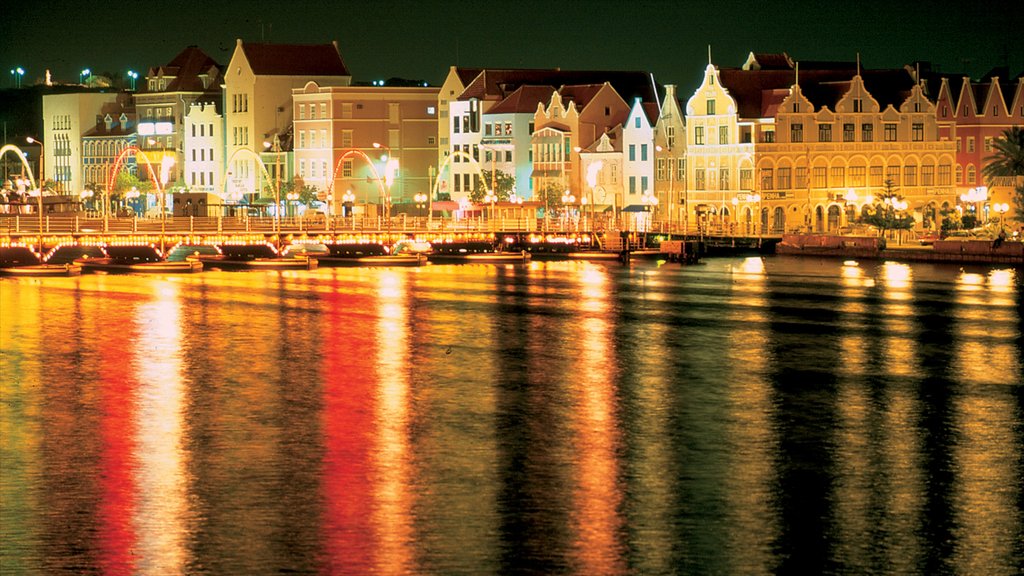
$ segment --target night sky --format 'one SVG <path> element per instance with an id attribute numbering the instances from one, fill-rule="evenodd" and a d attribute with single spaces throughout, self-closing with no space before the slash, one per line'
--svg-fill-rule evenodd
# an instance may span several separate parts
<path id="1" fill-rule="evenodd" d="M 3 10 L 6 31 L 25 31 L 33 42 L 21 43 L 16 32 L 0 42 L 0 61 L 5 77 L 2 87 L 14 85 L 8 69 L 24 66 L 26 85 L 50 68 L 56 81 L 75 82 L 81 69 L 122 74 L 130 68 L 144 74 L 148 67 L 168 63 L 185 45 L 196 44 L 216 60 L 227 65 L 236 39 L 288 43 L 319 43 L 337 40 L 343 57 L 357 81 L 396 77 L 441 83 L 450 65 L 489 67 L 561 67 L 565 69 L 623 69 L 652 71 L 659 82 L 679 84 L 682 94 L 698 85 L 710 43 L 716 65 L 739 66 L 749 51 L 787 52 L 797 60 L 853 60 L 859 51 L 865 67 L 895 67 L 918 60 L 930 60 L 941 72 L 966 72 L 976 77 L 996 66 L 1008 64 L 1014 76 L 1024 68 L 1024 11 L 1017 2 L 865 0 L 830 1 L 792 0 L 785 2 L 718 0 L 547 2 L 538 0 L 417 2 L 402 0 L 363 2 L 251 1 L 128 3 L 103 0 L 12 0 Z"/>

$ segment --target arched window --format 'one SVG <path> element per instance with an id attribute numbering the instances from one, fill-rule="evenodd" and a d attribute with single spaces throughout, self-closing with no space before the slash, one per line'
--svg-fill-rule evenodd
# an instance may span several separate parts
<path id="1" fill-rule="evenodd" d="M 972 164 L 967 165 L 967 184 L 972 185 L 976 184 L 976 167 Z"/>
<path id="2" fill-rule="evenodd" d="M 963 183 L 963 168 L 961 164 L 957 164 L 955 168 L 955 180 L 954 185 L 958 185 Z"/>

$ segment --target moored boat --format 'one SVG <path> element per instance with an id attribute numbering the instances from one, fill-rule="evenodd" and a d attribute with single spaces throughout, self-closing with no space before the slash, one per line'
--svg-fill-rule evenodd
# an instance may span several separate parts
<path id="1" fill-rule="evenodd" d="M 115 246 L 104 247 L 105 256 L 97 258 L 85 256 L 75 260 L 85 271 L 94 272 L 119 273 L 162 273 L 166 274 L 187 273 L 194 273 L 202 271 L 203 267 L 202 263 L 197 261 L 168 261 L 152 246 Z"/>
<path id="2" fill-rule="evenodd" d="M 487 242 L 460 242 L 458 243 L 438 243 L 433 245 L 433 250 L 429 253 L 428 258 L 431 262 L 444 263 L 511 263 L 528 262 L 531 257 L 530 253 L 524 250 L 515 252 L 496 251 L 493 245 Z"/>
<path id="3" fill-rule="evenodd" d="M 317 257 L 321 264 L 332 266 L 418 266 L 426 263 L 426 257 L 420 253 L 393 254 L 388 252 L 387 248 L 382 245 L 374 243 L 354 243 L 350 244 L 338 244 L 327 246 L 328 254 Z"/>
<path id="4" fill-rule="evenodd" d="M 268 244 L 245 245 L 225 244 L 219 246 L 221 254 L 201 254 L 188 256 L 189 260 L 205 263 L 208 268 L 219 268 L 223 270 L 312 270 L 317 268 L 319 260 L 308 255 L 296 255 L 292 257 L 284 257 Z"/>
<path id="5" fill-rule="evenodd" d="M 73 276 L 81 273 L 81 267 L 75 263 L 55 264 L 41 263 L 39 257 L 29 247 L 17 246 L 0 247 L 0 275 L 9 276 Z"/>

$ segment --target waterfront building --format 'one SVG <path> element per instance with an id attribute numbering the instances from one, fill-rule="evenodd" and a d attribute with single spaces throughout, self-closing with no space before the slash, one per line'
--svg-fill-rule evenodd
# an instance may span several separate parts
<path id="1" fill-rule="evenodd" d="M 148 161 L 153 163 L 153 172 L 159 175 L 164 158 L 172 158 L 174 162 L 170 169 L 168 185 L 186 186 L 189 182 L 185 176 L 185 160 L 192 152 L 186 148 L 186 129 L 185 116 L 193 102 L 208 102 L 220 99 L 223 67 L 195 46 L 188 46 L 166 65 L 150 68 L 140 90 L 134 94 L 138 120 L 138 147 L 143 153 L 136 158 L 140 166 Z M 141 169 L 139 178 L 150 179 L 149 170 Z"/>
<path id="2" fill-rule="evenodd" d="M 709 63 L 701 86 L 687 105 L 688 158 L 687 163 L 688 193 L 695 212 L 690 214 L 731 232 L 762 230 L 779 233 L 802 229 L 823 232 L 844 229 L 866 208 L 890 194 L 906 201 L 920 228 L 937 229 L 940 210 L 955 204 L 952 177 L 954 142 L 941 136 L 935 117 L 935 105 L 907 70 L 865 70 L 856 62 L 795 62 L 787 54 L 767 55 L 751 53 L 743 67 L 720 69 Z"/>
<path id="3" fill-rule="evenodd" d="M 293 121 L 292 91 L 303 89 L 310 81 L 320 87 L 350 86 L 351 75 L 340 54 L 336 42 L 312 45 L 247 43 L 238 39 L 225 75 L 224 100 L 227 182 L 227 197 L 234 197 L 257 192 L 260 177 L 259 154 L 272 147 L 276 136 L 278 143 Z"/>
<path id="4" fill-rule="evenodd" d="M 972 81 L 969 77 L 948 75 L 923 75 L 931 88 L 937 85 L 936 112 L 941 135 L 956 142 L 956 158 L 953 180 L 957 199 L 968 197 L 974 192 L 974 198 L 986 198 L 979 202 L 960 201 L 961 209 L 970 212 L 980 209 L 979 219 L 986 221 L 997 215 L 992 211 L 993 204 L 1004 203 L 1009 205 L 1008 219 L 1015 216 L 1015 205 L 1012 200 L 1015 183 L 1012 179 L 1002 178 L 995 181 L 986 181 L 982 173 L 987 158 L 993 154 L 992 142 L 1001 136 L 1004 131 L 1016 127 L 1024 127 L 1024 74 L 1010 80 L 1008 70 L 1003 68 L 991 71 L 983 81 Z"/>
<path id="5" fill-rule="evenodd" d="M 114 191 L 106 188 L 117 157 L 126 149 L 136 145 L 137 139 L 136 120 L 134 110 L 126 107 L 121 103 L 129 101 L 126 97 L 120 102 L 108 104 L 102 112 L 96 115 L 96 124 L 82 135 L 82 159 L 83 189 L 90 188 L 97 197 Z M 134 154 L 128 154 L 124 159 L 120 170 L 137 176 L 137 166 Z"/>
<path id="6" fill-rule="evenodd" d="M 658 108 L 657 103 L 644 103 L 636 97 L 622 126 L 623 155 L 623 176 L 626 188 L 622 203 L 623 210 L 632 214 L 631 220 L 649 221 L 651 213 L 656 209 L 656 202 L 660 201 L 655 194 L 654 183 L 654 159 L 655 155 L 654 126 L 657 122 Z M 586 185 L 585 178 L 580 184 Z M 646 229 L 646 221 L 642 227 Z"/>
<path id="7" fill-rule="evenodd" d="M 531 149 L 531 139 L 534 127 L 534 115 L 539 104 L 549 99 L 554 89 L 550 86 L 522 85 L 500 102 L 483 113 L 483 132 L 480 145 L 484 150 L 482 168 L 486 170 L 497 170 L 515 177 L 515 195 L 525 199 L 534 197 L 532 174 Z M 462 173 L 466 180 L 458 191 L 463 192 L 471 188 L 471 174 Z"/>
<path id="8" fill-rule="evenodd" d="M 96 115 L 101 112 L 108 106 L 117 107 L 121 97 L 118 92 L 86 92 L 62 94 L 45 94 L 42 99 L 43 119 L 43 134 L 39 137 L 43 143 L 43 173 L 47 181 L 52 181 L 58 193 L 77 197 L 84 187 L 82 137 L 96 126 Z"/>
<path id="9" fill-rule="evenodd" d="M 473 186 L 472 181 L 480 167 L 489 170 L 486 153 L 481 157 L 481 147 L 485 139 L 496 149 L 494 158 L 506 158 L 504 171 L 516 173 L 516 190 L 519 197 L 531 200 L 537 194 L 539 181 L 531 154 L 533 145 L 523 137 L 528 133 L 533 136 L 531 127 L 538 104 L 551 102 L 552 94 L 567 87 L 599 86 L 608 83 L 622 102 L 630 102 L 638 96 L 645 103 L 658 102 L 659 88 L 649 73 L 628 71 L 569 71 L 557 69 L 485 69 L 478 74 L 449 106 L 449 144 L 446 156 L 457 150 L 474 160 L 467 162 L 465 157 L 453 158 L 448 162 L 448 177 L 443 180 L 444 189 L 455 199 L 466 197 Z M 569 188 L 577 194 L 580 190 L 578 170 L 573 178 L 561 177 L 563 189 Z M 512 123 L 513 135 L 511 139 L 494 134 L 494 127 L 500 120 L 503 131 L 507 121 Z M 559 175 L 545 174 L 543 178 L 545 185 L 556 186 Z M 602 130 L 585 138 L 587 147 L 601 134 Z M 500 117 L 484 119 L 496 106 Z M 629 108 L 627 104 L 618 122 L 624 121 Z M 489 121 L 493 130 L 489 138 L 485 132 Z M 455 84 L 452 72 L 445 84 Z M 578 152 L 571 148 L 566 162 Z M 576 88 L 574 92 L 588 93 L 588 89 Z M 597 123 L 610 128 L 611 122 L 603 121 Z M 522 87 L 529 87 L 526 91 L 513 95 Z M 527 110 L 532 103 L 533 109 Z"/>
<path id="10" fill-rule="evenodd" d="M 655 172 L 654 181 L 655 193 L 660 202 L 658 209 L 664 219 L 677 226 L 682 225 L 686 198 L 686 135 L 683 108 L 678 99 L 675 85 L 665 85 L 665 92 L 654 128 L 654 144 Z"/>
<path id="11" fill-rule="evenodd" d="M 322 86 L 310 81 L 303 88 L 293 90 L 294 146 L 296 173 L 304 183 L 321 190 L 326 201 L 328 192 L 332 193 L 335 207 L 339 206 L 343 195 L 350 189 L 359 205 L 384 204 L 377 176 L 390 183 L 386 190 L 392 204 L 413 203 L 416 194 L 430 192 L 433 176 L 436 172 L 436 148 L 438 87 L 415 86 Z M 364 156 L 372 161 L 373 171 Z"/>
<path id="12" fill-rule="evenodd" d="M 222 195 L 223 191 L 225 138 L 224 137 L 224 117 L 220 108 L 220 100 L 191 102 L 185 116 L 184 137 L 184 182 L 190 192 L 195 192 Z M 240 200 L 236 197 L 223 199 L 228 202 Z"/>
<path id="13" fill-rule="evenodd" d="M 437 110 L 438 116 L 438 131 L 436 140 L 437 150 L 437 166 L 443 166 L 451 150 L 451 138 L 453 127 L 452 121 L 449 120 L 451 103 L 457 99 L 471 82 L 480 75 L 483 69 L 451 66 L 447 75 L 438 92 Z M 439 186 L 439 191 L 446 194 L 451 192 L 454 178 L 450 170 L 446 170 L 443 174 Z M 462 133 L 460 124 L 460 134 Z"/>

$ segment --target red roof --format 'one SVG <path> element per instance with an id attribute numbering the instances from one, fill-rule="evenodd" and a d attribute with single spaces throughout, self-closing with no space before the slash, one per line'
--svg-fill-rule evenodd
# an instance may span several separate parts
<path id="1" fill-rule="evenodd" d="M 195 46 L 188 46 L 173 59 L 169 64 L 155 68 L 149 70 L 148 77 L 164 76 L 174 78 L 161 92 L 205 92 L 220 85 L 221 67 L 200 49 Z M 199 76 L 203 74 L 210 75 L 205 88 Z M 144 82 L 141 92 L 149 92 Z"/>
<path id="2" fill-rule="evenodd" d="M 499 103 L 488 110 L 485 115 L 493 114 L 516 113 L 532 113 L 536 111 L 538 104 L 545 103 L 549 101 L 552 94 L 556 89 L 552 86 L 540 86 L 530 85 L 528 86 L 521 86 L 511 94 Z"/>
<path id="3" fill-rule="evenodd" d="M 343 61 L 335 43 L 313 45 L 281 44 L 241 43 L 245 55 L 255 75 L 308 76 L 352 76 Z"/>

